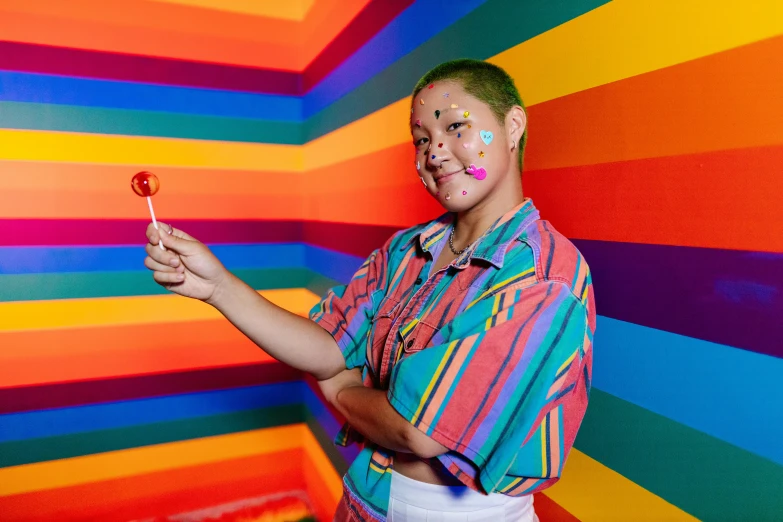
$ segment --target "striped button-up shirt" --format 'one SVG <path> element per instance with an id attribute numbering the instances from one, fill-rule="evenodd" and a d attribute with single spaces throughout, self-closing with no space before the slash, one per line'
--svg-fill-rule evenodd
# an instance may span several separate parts
<path id="1" fill-rule="evenodd" d="M 332 334 L 343 353 L 347 368 L 363 368 L 364 385 L 385 390 L 392 406 L 415 427 L 451 451 L 432 459 L 431 465 L 442 466 L 471 489 L 515 496 L 527 495 L 545 489 L 557 481 L 586 410 L 590 387 L 595 308 L 589 268 L 575 246 L 541 218 L 529 198 L 501 217 L 451 265 L 431 274 L 431 267 L 447 243 L 454 217 L 450 212 L 433 221 L 398 232 L 366 260 L 348 284 L 329 290 L 324 300 L 311 310 L 310 317 Z M 386 520 L 394 453 L 363 438 L 346 425 L 338 436 L 337 443 L 359 442 L 364 446 L 344 478 L 345 494 L 339 511 L 361 520 Z"/>

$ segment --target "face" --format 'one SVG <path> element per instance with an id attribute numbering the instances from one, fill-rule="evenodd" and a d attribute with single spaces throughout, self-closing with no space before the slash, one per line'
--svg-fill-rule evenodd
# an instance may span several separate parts
<path id="1" fill-rule="evenodd" d="M 458 212 L 471 208 L 493 191 L 509 173 L 516 161 L 516 149 L 512 150 L 509 138 L 514 139 L 513 131 L 506 125 L 500 125 L 488 105 L 465 92 L 461 84 L 454 82 L 436 82 L 420 91 L 413 101 L 410 125 L 415 151 L 414 164 L 428 191 L 449 211 Z"/>

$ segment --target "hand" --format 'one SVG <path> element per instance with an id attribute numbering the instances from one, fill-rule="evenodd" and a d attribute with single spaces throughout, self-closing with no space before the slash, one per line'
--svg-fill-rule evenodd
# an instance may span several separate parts
<path id="1" fill-rule="evenodd" d="M 208 302 L 214 298 L 217 290 L 230 275 L 228 271 L 204 244 L 182 231 L 174 228 L 165 223 L 158 222 L 159 229 L 157 231 L 151 222 L 147 229 L 147 237 L 149 241 L 145 248 L 148 255 L 144 262 L 145 266 L 153 272 L 153 279 L 162 286 L 175 293 Z M 158 244 L 159 238 L 167 250 L 161 250 Z"/>
<path id="2" fill-rule="evenodd" d="M 319 388 L 324 396 L 330 404 L 339 409 L 337 402 L 337 397 L 343 389 L 354 386 L 363 386 L 362 377 L 362 372 L 361 368 L 357 368 L 350 370 L 344 370 L 329 379 L 318 381 Z"/>

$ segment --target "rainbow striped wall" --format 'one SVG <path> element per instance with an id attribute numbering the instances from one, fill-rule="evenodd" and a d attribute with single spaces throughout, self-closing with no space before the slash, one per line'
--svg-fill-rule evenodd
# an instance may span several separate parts
<path id="1" fill-rule="evenodd" d="M 142 266 L 147 206 L 127 188 L 133 172 L 152 169 L 163 182 L 154 204 L 159 215 L 211 245 L 228 267 L 276 303 L 303 316 L 329 285 L 348 279 L 367 254 L 395 230 L 437 216 L 441 209 L 421 191 L 411 165 L 405 96 L 422 73 L 441 61 L 466 55 L 501 65 L 513 75 L 530 109 L 530 139 L 523 186 L 549 221 L 574 240 L 593 268 L 599 314 L 591 405 L 562 480 L 535 501 L 542 521 L 782 520 L 783 508 L 783 209 L 777 195 L 783 191 L 783 5 L 778 0 L 716 1 L 550 0 L 307 0 L 276 3 L 233 0 L 0 0 L 0 520 L 146 520 L 279 493 L 304 494 L 318 519 L 329 520 L 340 494 L 340 477 L 356 449 L 338 450 L 329 442 L 340 422 L 305 377 L 267 357 L 204 304 L 164 294 Z"/>

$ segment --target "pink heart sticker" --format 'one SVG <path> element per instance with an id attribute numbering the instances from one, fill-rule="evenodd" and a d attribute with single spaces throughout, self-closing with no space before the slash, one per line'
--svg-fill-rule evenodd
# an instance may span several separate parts
<path id="1" fill-rule="evenodd" d="M 476 180 L 482 180 L 486 178 L 487 174 L 486 170 L 482 167 L 477 167 L 472 163 L 469 168 L 465 169 L 467 173 L 473 175 Z"/>

